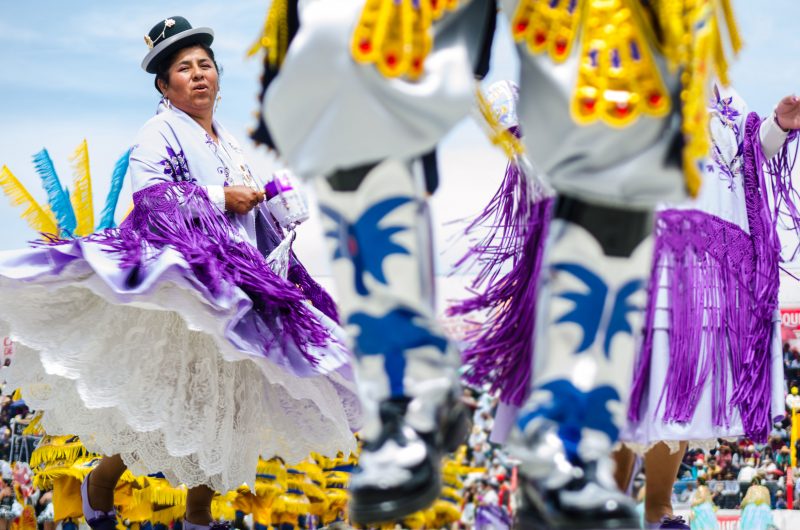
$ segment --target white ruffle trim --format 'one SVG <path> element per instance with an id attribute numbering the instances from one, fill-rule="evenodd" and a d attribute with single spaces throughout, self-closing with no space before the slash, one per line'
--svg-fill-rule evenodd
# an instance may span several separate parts
<path id="1" fill-rule="evenodd" d="M 684 442 L 679 440 L 661 440 L 646 444 L 621 441 L 618 445 L 626 447 L 638 455 L 643 456 L 658 444 L 665 444 L 669 449 L 671 454 L 678 452 L 680 448 L 680 444 Z M 700 449 L 707 453 L 711 450 L 719 447 L 719 439 L 715 438 L 713 439 L 706 439 L 688 440 L 688 449 Z M 726 441 L 736 441 L 738 438 L 721 438 Z"/>
<path id="2" fill-rule="evenodd" d="M 258 457 L 279 456 L 292 463 L 304 459 L 312 452 L 332 455 L 357 449 L 349 424 L 361 414 L 353 383 L 334 372 L 322 377 L 298 378 L 265 359 L 220 349 L 220 339 L 198 330 L 184 312 L 194 305 L 199 321 L 209 316 L 195 294 L 166 281 L 147 301 L 170 300 L 166 307 L 175 307 L 177 298 L 185 299 L 181 313 L 157 309 L 158 304 L 149 303 L 147 308 L 111 303 L 95 289 L 80 285 L 79 275 L 91 282 L 85 274 L 59 274 L 59 280 L 47 286 L 0 278 L 0 327 L 10 326 L 11 336 L 17 343 L 12 366 L 3 371 L 9 388 L 20 388 L 30 407 L 43 412 L 42 425 L 50 434 L 78 434 L 88 449 L 106 455 L 119 454 L 135 474 L 163 473 L 172 484 L 205 485 L 223 492 L 254 482 Z M 77 281 L 64 283 L 65 275 Z"/>

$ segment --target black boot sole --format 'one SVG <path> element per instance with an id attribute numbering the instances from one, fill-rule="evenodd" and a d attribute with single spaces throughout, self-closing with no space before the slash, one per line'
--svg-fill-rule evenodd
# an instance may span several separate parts
<path id="1" fill-rule="evenodd" d="M 441 481 L 437 472 L 436 479 L 431 481 L 425 489 L 405 497 L 386 500 L 376 503 L 359 503 L 357 494 L 352 497 L 349 508 L 350 520 L 354 523 L 362 525 L 397 521 L 414 513 L 429 508 L 439 496 L 441 491 Z"/>

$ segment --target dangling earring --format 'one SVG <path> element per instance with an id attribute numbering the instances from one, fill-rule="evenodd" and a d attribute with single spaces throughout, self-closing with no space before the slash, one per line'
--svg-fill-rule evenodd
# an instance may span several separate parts
<path id="1" fill-rule="evenodd" d="M 220 94 L 218 92 L 218 95 L 217 95 L 214 107 L 214 113 L 216 113 L 217 109 L 219 103 L 222 98 Z"/>
<path id="2" fill-rule="evenodd" d="M 167 97 L 162 95 L 161 101 L 164 105 L 168 110 L 171 109 L 171 105 L 170 101 Z"/>

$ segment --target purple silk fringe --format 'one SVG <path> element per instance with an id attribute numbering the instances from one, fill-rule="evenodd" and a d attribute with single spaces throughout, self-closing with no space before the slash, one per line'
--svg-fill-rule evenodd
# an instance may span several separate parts
<path id="1" fill-rule="evenodd" d="M 666 401 L 664 421 L 688 422 L 692 419 L 707 379 L 712 377 L 712 419 L 715 425 L 729 425 L 730 413 L 727 394 L 728 354 L 729 348 L 734 359 L 739 358 L 749 331 L 749 312 L 740 308 L 751 305 L 747 281 L 753 277 L 754 254 L 751 239 L 740 227 L 703 212 L 694 210 L 665 210 L 656 215 L 654 265 L 649 284 L 646 332 L 643 343 L 639 367 L 632 391 L 631 411 L 638 422 L 639 404 L 649 378 L 649 364 L 652 352 L 656 305 L 664 274 L 668 279 L 670 362 L 661 399 Z M 732 368 L 739 364 L 732 360 Z"/>
<path id="2" fill-rule="evenodd" d="M 292 252 L 292 261 L 290 265 L 288 276 L 288 280 L 298 286 L 302 291 L 305 296 L 312 304 L 317 309 L 337 323 L 340 323 L 336 304 L 328 292 L 317 282 L 313 278 L 302 264 Z"/>
<path id="3" fill-rule="evenodd" d="M 663 421 L 685 423 L 692 419 L 709 376 L 712 386 L 712 420 L 715 426 L 729 426 L 733 409 L 738 408 L 746 435 L 758 443 L 766 440 L 771 428 L 771 356 L 774 313 L 778 306 L 779 268 L 781 249 L 776 228 L 779 217 L 788 217 L 795 231 L 799 225 L 797 193 L 791 188 L 791 171 L 794 164 L 786 147 L 768 162 L 761 149 L 758 116 L 752 113 L 746 120 L 744 143 L 744 192 L 750 235 L 734 224 L 697 210 L 664 210 L 656 216 L 654 266 L 650 280 L 645 335 L 635 372 L 628 418 L 634 422 L 642 421 L 642 404 L 649 383 L 657 300 L 662 278 L 666 274 L 669 318 L 670 361 L 665 385 L 659 403 L 666 402 Z M 728 372 L 732 375 L 732 394 L 728 396 Z M 773 185 L 767 189 L 765 175 L 770 175 Z M 768 189 L 774 199 L 769 202 Z"/>
<path id="4" fill-rule="evenodd" d="M 522 406 L 527 396 L 531 374 L 537 295 L 537 291 L 552 208 L 553 198 L 536 194 L 534 186 L 515 162 L 511 162 L 507 167 L 503 183 L 482 213 L 466 229 L 465 234 L 469 235 L 479 228 L 489 227 L 489 232 L 455 264 L 456 271 L 477 263 L 480 269 L 470 289 L 473 296 L 448 308 L 448 315 L 463 315 L 478 311 L 486 313 L 486 319 L 465 335 L 467 346 L 463 354 L 464 363 L 468 366 L 465 377 L 468 383 L 475 385 L 490 384 L 493 391 L 498 391 L 501 400 L 509 405 Z M 510 264 L 510 270 L 502 275 L 502 269 Z"/>
<path id="5" fill-rule="evenodd" d="M 119 227 L 96 233 L 86 239 L 106 246 L 120 257 L 120 268 L 129 270 L 128 282 L 135 285 L 140 271 L 167 246 L 178 251 L 191 268 L 195 278 L 215 297 L 224 296 L 235 286 L 244 291 L 253 302 L 253 309 L 271 333 L 264 346 L 268 351 L 276 340 L 282 345 L 288 340 L 293 341 L 312 365 L 318 364 L 318 360 L 307 352 L 307 345 L 324 346 L 329 338 L 329 333 L 309 310 L 304 301 L 307 296 L 326 314 L 335 314 L 332 300 L 311 278 L 299 262 L 292 265 L 290 282 L 273 273 L 264 258 L 255 247 L 243 241 L 229 221 L 209 200 L 203 188 L 192 183 L 158 183 L 133 194 L 134 210 Z M 48 244 L 64 244 L 54 241 Z"/>

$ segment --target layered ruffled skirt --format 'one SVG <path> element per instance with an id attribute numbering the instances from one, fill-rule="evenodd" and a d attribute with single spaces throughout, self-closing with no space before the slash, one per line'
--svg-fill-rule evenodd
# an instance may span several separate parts
<path id="1" fill-rule="evenodd" d="M 0 253 L 0 331 L 8 332 L 16 344 L 13 362 L 4 375 L 10 388 L 19 388 L 31 408 L 42 412 L 41 424 L 49 434 L 78 434 L 89 451 L 110 455 L 119 453 L 134 474 L 162 473 L 172 484 L 205 485 L 223 492 L 247 483 L 253 486 L 259 456 L 298 461 L 315 452 L 328 455 L 355 450 L 354 431 L 361 415 L 349 356 L 341 329 L 332 319 L 306 301 L 326 298 L 297 262 L 288 282 L 272 273 L 259 250 L 240 239 L 226 218 L 214 210 L 201 188 L 188 184 L 164 184 L 135 193 L 135 210 L 121 227 L 78 240 L 64 241 L 26 250 Z M 318 304 L 329 313 L 330 300 Z"/>

